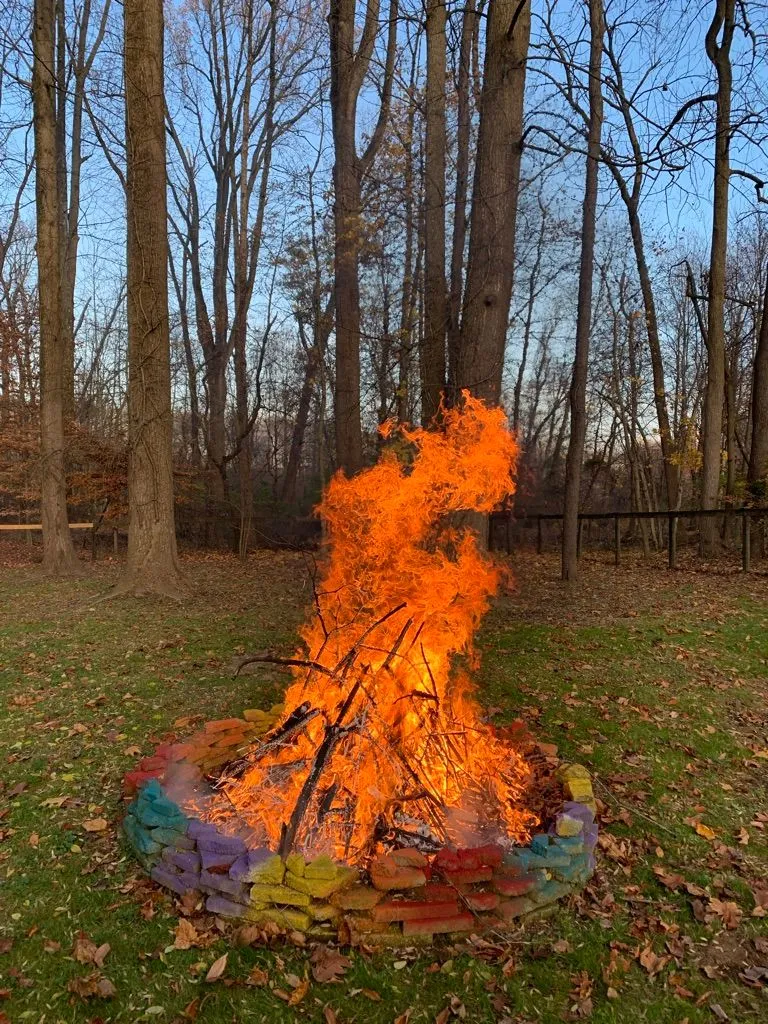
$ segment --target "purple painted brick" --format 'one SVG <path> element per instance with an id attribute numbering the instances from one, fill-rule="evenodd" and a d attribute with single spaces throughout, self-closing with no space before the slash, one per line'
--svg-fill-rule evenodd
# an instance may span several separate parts
<path id="1" fill-rule="evenodd" d="M 187 889 L 198 889 L 200 885 L 200 875 L 196 872 L 182 872 L 178 877 Z"/>
<path id="2" fill-rule="evenodd" d="M 205 871 L 201 871 L 200 876 L 200 886 L 203 891 L 215 894 L 222 893 L 231 897 L 237 901 L 245 903 L 248 902 L 248 891 L 246 885 L 231 879 L 224 875 L 215 874 Z"/>
<path id="3" fill-rule="evenodd" d="M 237 918 L 243 915 L 244 908 L 242 905 L 227 899 L 221 896 L 209 895 L 206 901 L 206 908 L 209 912 L 226 917 L 233 917 Z"/>
<path id="4" fill-rule="evenodd" d="M 586 850 L 591 853 L 594 849 L 597 843 L 598 833 L 598 829 L 597 825 L 590 825 L 585 827 L 583 834 L 583 841 Z"/>
<path id="5" fill-rule="evenodd" d="M 233 863 L 229 871 L 229 877 L 237 881 L 242 881 L 250 872 L 253 868 L 267 860 L 274 855 L 272 851 L 267 848 L 256 848 L 238 857 Z"/>
<path id="6" fill-rule="evenodd" d="M 191 887 L 185 884 L 184 879 L 185 875 L 180 875 L 162 865 L 157 865 L 151 869 L 151 878 L 158 884 L 182 895 Z"/>
<path id="7" fill-rule="evenodd" d="M 595 818 L 591 809 L 584 804 L 573 801 L 568 801 L 563 804 L 563 811 L 572 817 L 582 821 L 585 827 L 594 823 Z"/>
<path id="8" fill-rule="evenodd" d="M 220 853 L 201 847 L 201 861 L 203 869 L 208 870 L 219 868 L 224 868 L 229 869 L 236 858 L 236 855 L 232 853 Z"/>
<path id="9" fill-rule="evenodd" d="M 163 860 L 183 872 L 187 872 L 198 873 L 200 869 L 200 859 L 197 853 L 193 851 L 178 851 L 171 848 L 166 848 L 163 852 Z"/>
<path id="10" fill-rule="evenodd" d="M 199 850 L 219 854 L 227 855 L 231 854 L 233 859 L 241 854 L 246 852 L 246 846 L 244 842 L 241 838 L 234 836 L 230 836 L 218 833 L 215 837 L 202 836 L 197 838 Z"/>
<path id="11" fill-rule="evenodd" d="M 192 819 L 188 827 L 187 834 L 192 838 L 198 841 L 201 839 L 212 839 L 218 837 L 218 832 L 215 827 L 209 823 L 196 819 Z"/>

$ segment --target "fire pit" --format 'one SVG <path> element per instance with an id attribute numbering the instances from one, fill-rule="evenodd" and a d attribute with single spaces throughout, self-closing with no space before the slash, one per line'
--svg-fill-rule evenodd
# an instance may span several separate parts
<path id="1" fill-rule="evenodd" d="M 543 756 L 522 726 L 497 730 L 484 721 L 470 681 L 473 636 L 504 571 L 478 550 L 475 533 L 459 524 L 467 510 L 487 512 L 514 489 L 513 473 L 517 448 L 501 414 L 466 395 L 460 409 L 444 410 L 440 431 L 384 429 L 388 448 L 378 465 L 348 480 L 338 475 L 320 506 L 332 539 L 327 567 L 314 589 L 314 614 L 302 631 L 303 650 L 288 660 L 261 653 L 247 662 L 288 666 L 295 677 L 282 706 L 208 724 L 186 742 L 162 746 L 125 779 L 128 793 L 138 793 L 125 818 L 125 833 L 155 881 L 178 893 L 200 892 L 210 912 L 367 945 L 411 945 L 437 935 L 499 928 L 542 910 L 589 878 L 595 841 L 594 802 L 588 773 L 578 765 L 557 765 Z"/>

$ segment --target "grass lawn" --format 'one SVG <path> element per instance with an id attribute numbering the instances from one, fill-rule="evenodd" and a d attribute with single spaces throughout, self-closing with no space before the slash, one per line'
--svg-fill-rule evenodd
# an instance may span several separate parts
<path id="1" fill-rule="evenodd" d="M 558 744 L 561 755 L 593 767 L 603 808 L 599 869 L 586 891 L 551 916 L 502 943 L 351 957 L 338 982 L 316 982 L 307 952 L 283 940 L 269 948 L 236 947 L 210 918 L 193 918 L 200 945 L 181 950 L 174 945 L 180 913 L 173 900 L 145 881 L 120 838 L 120 775 L 164 737 L 191 731 L 190 719 L 225 717 L 246 707 L 270 707 L 286 679 L 271 669 L 232 681 L 229 660 L 243 650 L 290 651 L 309 593 L 302 556 L 270 553 L 255 555 L 245 567 L 227 557 L 196 557 L 185 563 L 195 594 L 184 606 L 130 600 L 94 603 L 119 573 L 110 562 L 86 566 L 87 575 L 73 585 L 49 582 L 10 548 L 0 549 L 0 1022 L 768 1022 L 768 578 L 757 574 L 668 572 L 659 566 L 625 565 L 619 571 L 595 558 L 585 560 L 583 577 L 571 594 L 558 581 L 554 556 L 514 558 L 516 590 L 503 596 L 488 617 L 481 636 L 482 667 L 478 694 L 496 721 L 523 716 L 541 740 Z M 101 966 L 78 961 L 72 944 L 81 931 L 98 947 Z M 101 975 L 116 993 L 108 1000 L 89 994 Z M 222 978 L 206 983 L 206 973 L 229 950 Z M 79 940 L 79 958 L 94 960 L 93 947 Z M 107 828 L 88 832 L 84 823 L 107 819 Z"/>

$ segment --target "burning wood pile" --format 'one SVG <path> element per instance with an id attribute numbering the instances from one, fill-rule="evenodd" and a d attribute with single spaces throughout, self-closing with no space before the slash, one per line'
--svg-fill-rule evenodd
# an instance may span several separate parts
<path id="1" fill-rule="evenodd" d="M 400 428 L 383 431 L 391 445 L 377 465 L 351 479 L 336 477 L 320 508 L 330 530 L 330 555 L 325 574 L 316 587 L 314 615 L 301 633 L 307 650 L 288 661 L 296 677 L 285 698 L 286 713 L 276 728 L 227 771 L 221 782 L 222 794 L 257 836 L 281 852 L 330 853 L 347 863 L 364 863 L 382 841 L 434 851 L 448 842 L 491 841 L 501 837 L 524 842 L 537 820 L 522 803 L 529 769 L 514 747 L 482 720 L 465 666 L 473 664 L 472 638 L 502 574 L 478 549 L 475 532 L 456 526 L 458 515 L 469 510 L 488 512 L 512 491 L 517 447 L 501 413 L 466 395 L 460 409 L 444 410 L 442 431 Z"/>
<path id="2" fill-rule="evenodd" d="M 386 428 L 386 449 L 379 464 L 352 479 L 334 478 L 321 506 L 332 540 L 326 570 L 314 587 L 314 613 L 302 631 L 303 649 L 290 659 L 261 655 L 248 659 L 289 666 L 294 678 L 280 707 L 208 724 L 186 742 L 163 744 L 124 779 L 128 794 L 137 794 L 124 821 L 125 834 L 155 881 L 181 895 L 202 900 L 210 913 L 371 945 L 396 945 L 442 933 L 492 930 L 539 911 L 589 877 L 596 838 L 595 806 L 588 774 L 580 766 L 560 765 L 553 752 L 535 744 L 523 726 L 498 731 L 485 722 L 472 693 L 473 637 L 503 574 L 478 548 L 475 532 L 460 523 L 463 514 L 489 511 L 513 490 L 516 446 L 502 415 L 465 395 L 461 407 L 444 411 L 441 431 Z"/>

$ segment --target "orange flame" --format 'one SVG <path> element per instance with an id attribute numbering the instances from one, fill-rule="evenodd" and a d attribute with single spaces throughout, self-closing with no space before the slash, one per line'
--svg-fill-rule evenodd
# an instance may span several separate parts
<path id="1" fill-rule="evenodd" d="M 246 773 L 224 785 L 229 799 L 248 824 L 274 845 L 290 831 L 289 844 L 307 851 L 327 851 L 355 863 L 371 852 L 378 824 L 397 820 L 418 823 L 441 841 L 467 842 L 467 834 L 481 838 L 491 829 L 523 842 L 537 819 L 521 805 L 529 771 L 520 755 L 481 719 L 467 673 L 454 663 L 459 657 L 473 664 L 473 636 L 501 579 L 501 570 L 479 551 L 473 531 L 451 525 L 451 516 L 469 510 L 487 513 L 513 490 L 517 446 L 502 413 L 465 394 L 460 408 L 442 410 L 441 430 L 384 426 L 382 435 L 407 441 L 409 460 L 387 450 L 377 465 L 350 479 L 336 475 L 319 509 L 330 530 L 330 558 L 316 597 L 315 614 L 300 632 L 309 654 L 296 655 L 313 666 L 295 668 L 295 680 L 286 693 L 283 727 L 299 720 L 301 726 L 284 742 L 266 743 L 252 755 Z"/>

